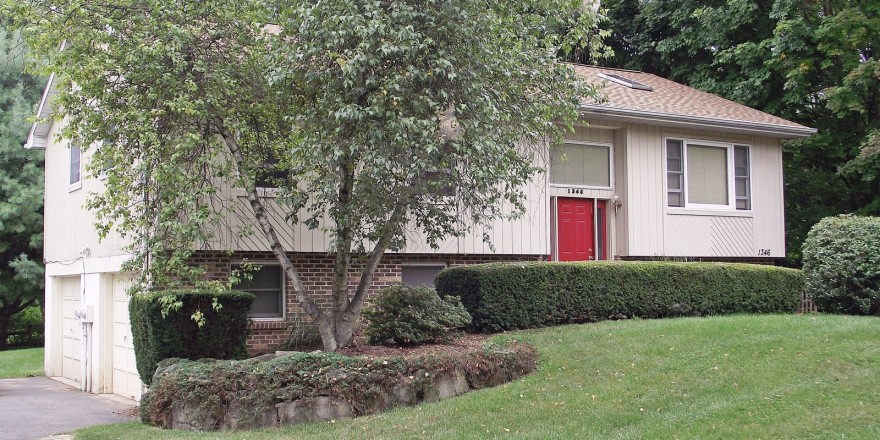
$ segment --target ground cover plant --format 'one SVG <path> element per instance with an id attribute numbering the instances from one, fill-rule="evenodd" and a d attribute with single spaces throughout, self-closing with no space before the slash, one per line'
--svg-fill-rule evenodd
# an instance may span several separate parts
<path id="1" fill-rule="evenodd" d="M 44 348 L 37 348 L 19 349 L 0 351 L 0 379 L 43 376 L 43 364 Z"/>
<path id="2" fill-rule="evenodd" d="M 870 317 L 819 315 L 738 315 L 721 317 L 610 321 L 516 332 L 503 336 L 525 340 L 539 348 L 539 371 L 519 381 L 431 404 L 345 421 L 300 425 L 277 430 L 228 433 L 186 433 L 147 427 L 139 423 L 98 426 L 76 432 L 76 439 L 263 439 L 286 438 L 435 439 L 534 438 L 558 439 L 579 438 L 722 438 L 729 439 L 814 438 L 880 438 L 875 408 L 880 407 L 880 344 L 880 320 Z"/>
<path id="3" fill-rule="evenodd" d="M 472 330 L 491 332 L 613 319 L 632 318 L 659 318 L 677 316 L 700 316 L 737 313 L 775 313 L 794 312 L 801 302 L 804 277 L 800 271 L 770 266 L 723 263 L 638 262 L 604 262 L 558 263 L 537 262 L 533 263 L 499 263 L 463 266 L 446 269 L 437 276 L 436 284 L 439 295 L 457 295 L 473 318 Z"/>

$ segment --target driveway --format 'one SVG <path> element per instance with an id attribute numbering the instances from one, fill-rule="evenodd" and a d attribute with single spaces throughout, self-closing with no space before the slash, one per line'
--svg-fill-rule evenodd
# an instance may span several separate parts
<path id="1" fill-rule="evenodd" d="M 13 440 L 36 439 L 93 425 L 136 420 L 132 415 L 135 402 L 121 398 L 95 395 L 81 392 L 59 382 L 43 377 L 4 379 L 0 380 L 0 440 Z"/>

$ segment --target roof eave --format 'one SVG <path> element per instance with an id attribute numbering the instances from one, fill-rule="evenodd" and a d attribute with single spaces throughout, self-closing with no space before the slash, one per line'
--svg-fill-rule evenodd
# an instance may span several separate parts
<path id="1" fill-rule="evenodd" d="M 610 107 L 606 105 L 584 103 L 579 107 L 583 113 L 599 115 L 606 119 L 611 119 L 623 122 L 649 123 L 655 125 L 695 129 L 713 129 L 728 132 L 784 139 L 804 138 L 816 133 L 816 129 L 803 126 L 792 126 L 713 118 L 645 111 Z"/>
<path id="2" fill-rule="evenodd" d="M 35 116 L 37 120 L 32 126 L 24 145 L 24 149 L 45 149 L 48 143 L 48 138 L 52 123 L 52 118 L 54 115 L 54 97 L 57 92 L 54 87 L 55 75 L 53 72 L 48 80 Z"/>

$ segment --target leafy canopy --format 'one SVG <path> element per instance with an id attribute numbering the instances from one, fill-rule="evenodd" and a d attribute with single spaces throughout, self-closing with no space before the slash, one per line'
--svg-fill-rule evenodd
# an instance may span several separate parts
<path id="1" fill-rule="evenodd" d="M 15 15 L 31 21 L 26 34 L 46 58 L 46 69 L 60 73 L 60 115 L 69 118 L 62 134 L 91 150 L 91 174 L 103 173 L 106 190 L 93 195 L 90 202 L 105 236 L 114 230 L 130 239 L 131 267 L 140 274 L 139 288 L 191 283 L 204 274 L 188 260 L 197 248 L 235 250 L 238 236 L 258 233 L 282 265 L 303 308 L 317 321 L 327 349 L 346 344 L 383 252 L 402 249 L 415 231 L 432 245 L 496 219 L 519 215 L 524 207 L 522 185 L 538 174 L 547 142 L 557 142 L 578 116 L 578 102 L 596 93 L 578 80 L 572 70 L 554 59 L 561 47 L 586 47 L 582 39 L 546 31 L 564 25 L 591 25 L 591 9 L 577 0 L 468 1 L 412 0 L 378 1 L 191 1 L 125 0 L 110 2 L 70 1 L 7 2 Z M 331 237 L 329 252 L 335 255 L 332 309 L 318 307 L 287 255 L 277 231 L 298 224 L 320 229 Z M 353 293 L 348 287 L 353 258 L 363 264 Z M 256 184 L 278 188 L 268 198 Z"/>

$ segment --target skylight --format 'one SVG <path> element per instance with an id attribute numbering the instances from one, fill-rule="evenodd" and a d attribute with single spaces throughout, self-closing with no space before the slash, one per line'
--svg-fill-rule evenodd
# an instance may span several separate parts
<path id="1" fill-rule="evenodd" d="M 649 91 L 654 91 L 651 87 L 642 83 L 629 79 L 619 75 L 613 74 L 598 73 L 599 77 L 616 83 L 633 89 Z"/>

